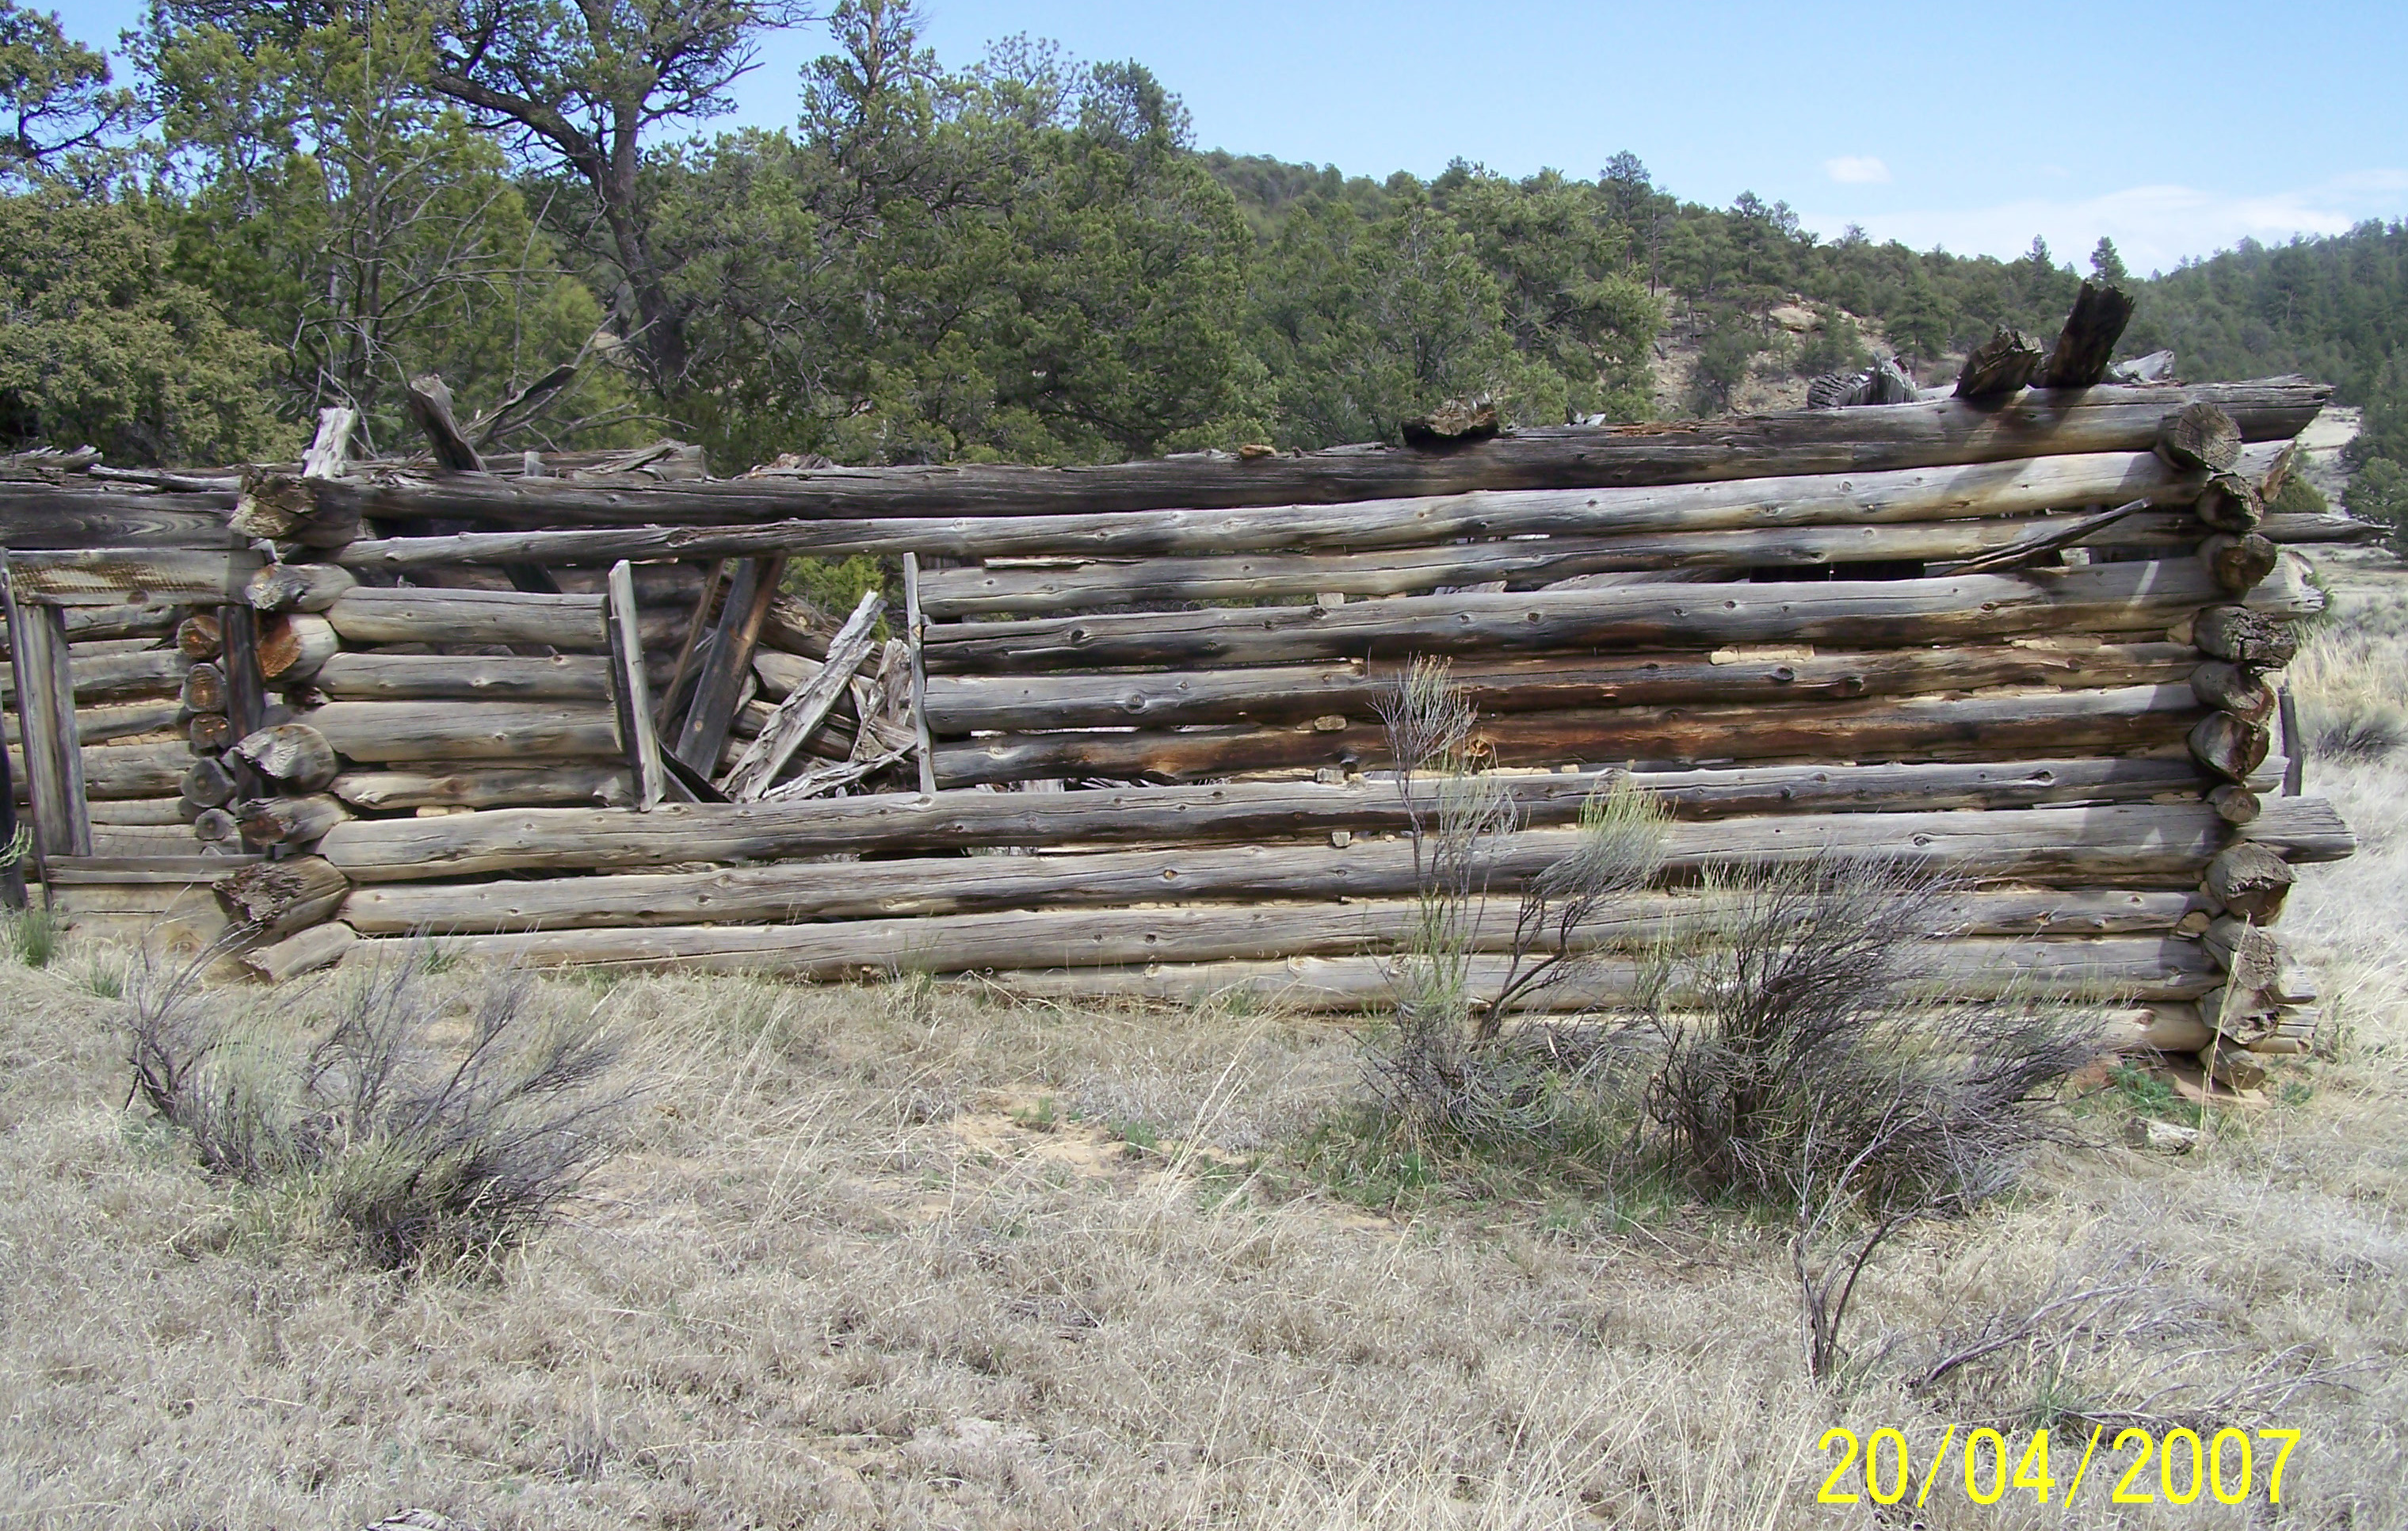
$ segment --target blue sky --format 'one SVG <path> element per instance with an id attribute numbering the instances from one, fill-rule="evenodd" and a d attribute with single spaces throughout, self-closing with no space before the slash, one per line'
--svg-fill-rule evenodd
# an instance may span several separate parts
<path id="1" fill-rule="evenodd" d="M 1548 165 L 1591 177 L 1616 150 L 1635 150 L 1670 192 L 1722 205 L 1745 190 L 1787 202 L 1826 236 L 1857 222 L 1875 236 L 1969 252 L 2017 255 L 2040 234 L 2064 261 L 2084 257 L 2103 233 L 2143 271 L 2251 238 L 2337 232 L 2364 218 L 2408 216 L 2408 4 L 2067 6 L 2038 0 L 1976 8 L 1938 4 L 1791 7 L 1764 5 L 1383 5 L 1236 0 L 1207 6 L 1062 0 L 926 0 L 927 39 L 949 65 L 974 62 L 990 39 L 1025 32 L 1089 59 L 1138 58 L 1188 102 L 1199 145 L 1339 165 L 1350 173 L 1437 172 L 1457 155 L 1517 175 Z M 821 29 L 772 37 L 758 70 L 740 84 L 738 122 L 775 126 L 794 120 L 798 67 L 827 47 Z M 88 0 L 64 13 L 69 31 L 100 43 L 135 20 L 134 0 Z"/>

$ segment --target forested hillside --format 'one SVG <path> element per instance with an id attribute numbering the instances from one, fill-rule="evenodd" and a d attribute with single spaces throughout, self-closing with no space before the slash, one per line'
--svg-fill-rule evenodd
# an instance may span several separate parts
<path id="1" fill-rule="evenodd" d="M 2127 350 L 2172 346 L 2194 379 L 2302 369 L 2370 407 L 2371 454 L 2408 462 L 2401 342 L 2408 333 L 2408 225 L 2371 223 L 2343 237 L 2230 251 L 2156 279 L 2133 280 L 2105 239 L 2075 264 L 2041 244 L 2007 262 L 1808 233 L 1785 206 L 1745 194 L 1727 208 L 1685 203 L 1626 152 L 1596 172 L 1507 179 L 1461 162 L 1429 181 L 1198 151 L 1180 101 L 1142 63 L 1086 64 L 1021 38 L 966 66 L 930 54 L 907 5 L 843 0 L 786 131 L 710 132 L 762 28 L 794 20 L 776 1 L 684 0 L 558 14 L 524 0 L 423 0 L 363 7 L 164 0 L 150 11 L 125 83 L 45 16 L 0 0 L 0 55 L 17 121 L 0 140 L 0 436 L 97 445 L 121 461 L 222 460 L 290 451 L 317 407 L 354 403 L 380 444 L 403 441 L 402 379 L 439 371 L 471 414 L 567 361 L 579 373 L 508 445 L 607 444 L 667 430 L 705 442 L 724 467 L 801 451 L 846 462 L 1094 461 L 1263 440 L 1296 447 L 1394 436 L 1400 420 L 1446 396 L 1486 391 L 1519 422 L 1718 411 L 1749 384 L 1860 364 L 1870 336 L 1929 379 L 1999 323 L 2051 332 L 2086 274 L 2130 284 L 2141 303 Z"/>

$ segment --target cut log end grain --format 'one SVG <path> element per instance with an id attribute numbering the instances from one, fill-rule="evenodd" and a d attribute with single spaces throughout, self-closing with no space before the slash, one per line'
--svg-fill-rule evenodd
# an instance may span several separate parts
<path id="1" fill-rule="evenodd" d="M 265 613 L 286 611 L 321 612 L 359 583 L 355 577 L 337 565 L 314 563 L 277 563 L 261 569 L 246 585 L 246 598 L 254 610 Z"/>
<path id="2" fill-rule="evenodd" d="M 2280 557 L 2276 544 L 2261 534 L 2251 532 L 2240 534 L 2221 534 L 2208 538 L 2200 545 L 2200 553 L 2221 588 L 2237 595 L 2252 589 L 2274 570 Z"/>
<path id="3" fill-rule="evenodd" d="M 2241 606 L 2220 606 L 2204 608 L 2194 620 L 2191 637 L 2197 647 L 2214 657 L 2257 671 L 2278 669 L 2288 664 L 2297 652 L 2297 640 L 2287 622 Z"/>
<path id="4" fill-rule="evenodd" d="M 321 732 L 306 723 L 291 723 L 266 727 L 244 737 L 232 751 L 268 777 L 307 794 L 321 791 L 336 779 L 339 764 L 335 750 Z"/>
<path id="5" fill-rule="evenodd" d="M 236 781 L 231 772 L 214 756 L 202 756 L 193 760 L 184 771 L 180 784 L 182 799 L 205 808 L 217 808 L 230 801 L 236 792 Z"/>
<path id="6" fill-rule="evenodd" d="M 2186 742 L 2192 756 L 2207 768 L 2235 783 L 2244 783 L 2265 760 L 2271 748 L 2270 731 L 2261 724 L 2252 723 L 2227 713 L 2214 712 L 2200 721 L 2189 732 Z"/>
<path id="7" fill-rule="evenodd" d="M 2267 924 L 2278 917 L 2296 875 L 2281 857 L 2264 845 L 2243 840 L 2226 848 L 2208 864 L 2204 886 L 2210 897 L 2228 914 Z"/>
<path id="8" fill-rule="evenodd" d="M 195 713 L 191 716 L 186 725 L 188 745 L 195 754 L 218 753 L 230 747 L 234 740 L 231 721 L 223 713 Z"/>
<path id="9" fill-rule="evenodd" d="M 289 537 L 313 514 L 314 501 L 309 485 L 296 475 L 254 467 L 245 472 L 239 497 L 230 523 L 233 530 L 249 537 L 275 539 Z"/>
<path id="10" fill-rule="evenodd" d="M 323 793 L 296 796 L 250 799 L 236 805 L 236 813 L 244 841 L 258 849 L 273 845 L 311 846 L 330 828 L 353 817 L 339 798 Z"/>
<path id="11" fill-rule="evenodd" d="M 215 614 L 197 612 L 178 623 L 175 636 L 177 648 L 185 657 L 196 663 L 216 660 L 222 651 L 222 640 L 221 624 Z"/>
<path id="12" fill-rule="evenodd" d="M 2199 519 L 2216 530 L 2231 533 L 2246 533 L 2256 528 L 2264 518 L 2264 502 L 2258 489 L 2235 473 L 2225 472 L 2214 474 L 2201 488 L 2193 508 Z"/>
<path id="13" fill-rule="evenodd" d="M 323 857 L 308 856 L 280 861 L 255 863 L 219 881 L 215 892 L 233 921 L 269 937 L 285 935 L 325 920 L 350 892 L 350 880 Z"/>
<path id="14" fill-rule="evenodd" d="M 2196 667 L 2190 679 L 2194 694 L 2200 704 L 2251 723 L 2266 724 L 2273 716 L 2279 702 L 2274 689 L 2253 671 L 2225 661 L 2211 661 Z"/>
<path id="15" fill-rule="evenodd" d="M 238 825 L 234 816 L 222 808 L 214 808 L 206 809 L 194 817 L 191 826 L 192 833 L 196 840 L 206 844 L 222 845 L 235 840 L 238 834 Z"/>
<path id="16" fill-rule="evenodd" d="M 2242 783 L 2229 782 L 2214 789 L 2208 794 L 2208 802 L 2225 821 L 2237 826 L 2254 823 L 2262 813 L 2262 804 L 2256 792 Z"/>
<path id="17" fill-rule="evenodd" d="M 216 664 L 194 664 L 185 674 L 180 693 L 180 701 L 184 708 L 194 713 L 222 713 L 226 708 L 225 678 L 222 670 Z"/>
<path id="18" fill-rule="evenodd" d="M 2285 964 L 2280 944 L 2268 930 L 2243 919 L 2228 915 L 2214 920 L 2204 934 L 2204 946 L 2226 972 L 2231 985 L 2245 993 L 2269 989 L 2277 982 Z"/>
<path id="19" fill-rule="evenodd" d="M 260 622 L 257 650 L 260 675 L 271 686 L 285 690 L 309 681 L 328 660 L 341 651 L 341 641 L 333 625 L 322 616 L 294 612 L 270 615 Z"/>
<path id="20" fill-rule="evenodd" d="M 2180 469 L 2222 472 L 2231 469 L 2239 460 L 2243 443 L 2241 430 L 2229 413 L 2210 402 L 2197 401 L 2168 414 L 2160 428 L 2156 450 L 2171 464 Z"/>

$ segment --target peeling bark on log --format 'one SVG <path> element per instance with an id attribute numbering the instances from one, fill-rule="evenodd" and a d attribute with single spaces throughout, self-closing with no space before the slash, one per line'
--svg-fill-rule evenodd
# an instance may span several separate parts
<path id="1" fill-rule="evenodd" d="M 2243 445 L 2241 430 L 2229 414 L 2212 403 L 2200 402 L 2188 405 L 2165 416 L 2155 450 L 2178 470 L 2222 472 L 2234 468 Z"/>

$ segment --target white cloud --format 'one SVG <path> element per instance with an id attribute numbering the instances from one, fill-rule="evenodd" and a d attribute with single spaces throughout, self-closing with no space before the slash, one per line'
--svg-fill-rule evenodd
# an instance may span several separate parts
<path id="1" fill-rule="evenodd" d="M 2203 257 L 2250 237 L 2267 244 L 2304 236 L 2336 235 L 2369 218 L 2397 218 L 2408 212 L 2408 170 L 2380 169 L 2342 174 L 2307 187 L 2258 195 L 2236 195 L 2173 184 L 2143 185 L 2084 199 L 2029 198 L 1980 207 L 1801 215 L 1807 226 L 1828 235 L 1853 222 L 1876 240 L 1898 239 L 1920 250 L 1939 246 L 1954 252 L 2013 258 L 2026 253 L 2035 234 L 2046 240 L 2058 262 L 2083 265 L 2100 236 L 2114 239 L 2127 266 L 2137 272 L 2172 268 L 2186 258 Z"/>
<path id="2" fill-rule="evenodd" d="M 1870 156 L 1842 156 L 1825 161 L 1823 167 L 1831 180 L 1844 184 L 1885 184 L 1891 181 L 1893 175 L 1881 158 Z"/>

